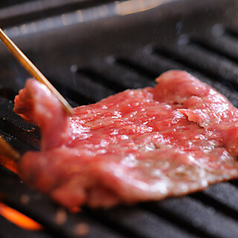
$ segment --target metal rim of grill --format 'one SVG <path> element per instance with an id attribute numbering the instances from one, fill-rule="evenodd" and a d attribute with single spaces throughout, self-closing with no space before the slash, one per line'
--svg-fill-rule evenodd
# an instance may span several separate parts
<path id="1" fill-rule="evenodd" d="M 104 1 L 100 4 L 95 4 L 91 1 L 69 1 L 67 11 L 61 6 L 54 5 L 57 1 L 51 0 L 52 6 L 42 7 L 42 16 L 34 16 L 27 11 L 27 4 L 34 4 L 45 1 L 24 1 L 24 8 L 19 15 L 23 18 L 18 22 L 15 10 L 20 5 L 1 5 L 0 13 L 13 8 L 11 17 L 4 16 L 0 20 L 7 32 L 26 54 L 40 69 L 73 106 L 92 103 L 117 92 L 130 88 L 153 86 L 155 78 L 161 73 L 170 69 L 185 69 L 214 87 L 228 98 L 238 108 L 238 22 L 235 14 L 238 6 L 236 0 L 209 0 L 196 1 L 190 0 L 166 1 L 138 1 L 141 5 L 131 15 L 127 10 L 129 6 L 135 6 L 135 1 Z M 116 238 L 125 237 L 146 238 L 159 237 L 163 238 L 176 237 L 186 238 L 205 237 L 225 238 L 236 237 L 238 233 L 238 207 L 237 203 L 238 189 L 237 180 L 212 185 L 207 190 L 178 198 L 170 198 L 162 201 L 142 203 L 131 206 L 121 206 L 107 210 L 91 210 L 85 206 L 79 214 L 71 214 L 45 196 L 33 190 L 20 181 L 18 177 L 3 167 L 0 167 L 0 197 L 5 203 L 32 218 L 44 226 L 44 230 L 34 232 L 21 229 L 0 216 L 0 237 L 34 237 L 38 238 L 63 237 L 105 237 Z M 24 122 L 12 112 L 14 96 L 23 86 L 28 75 L 1 44 L 0 51 L 0 131 L 6 140 L 22 153 L 26 151 L 39 149 L 39 132 L 37 128 Z M 63 212 L 67 217 L 66 222 L 62 224 L 57 221 L 58 214 Z M 81 225 L 87 225 L 89 229 L 85 235 L 79 233 Z M 29 202 L 23 203 L 23 196 L 28 196 Z"/>

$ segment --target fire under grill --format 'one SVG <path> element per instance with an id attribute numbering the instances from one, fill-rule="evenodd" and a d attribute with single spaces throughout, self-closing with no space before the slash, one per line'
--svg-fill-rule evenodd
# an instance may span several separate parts
<path id="1" fill-rule="evenodd" d="M 37 1 L 24 1 L 15 5 L 13 0 L 0 4 L 0 23 L 9 35 L 73 106 L 92 103 L 110 95 L 126 89 L 153 86 L 155 78 L 161 73 L 170 69 L 185 69 L 214 87 L 227 97 L 238 108 L 238 33 L 237 2 L 230 0 L 208 0 L 200 1 L 186 0 L 171 1 L 167 0 L 101 1 L 73 1 L 39 0 Z M 121 206 L 108 210 L 94 210 L 84 207 L 80 213 L 69 213 L 42 194 L 31 189 L 19 180 L 17 176 L 5 168 L 0 166 L 0 200 L 4 203 L 38 222 L 43 226 L 42 230 L 32 231 L 20 228 L 0 215 L 0 238 L 19 237 L 47 238 L 58 237 L 83 237 L 92 238 L 96 237 L 115 238 L 129 237 L 142 238 L 193 238 L 197 237 L 214 238 L 227 238 L 238 237 L 238 181 L 236 180 L 210 186 L 207 190 L 178 198 L 171 198 L 156 202 L 141 203 L 134 206 Z M 0 133 L 20 154 L 26 151 L 39 149 L 39 130 L 34 125 L 29 125 L 12 112 L 14 96 L 24 85 L 28 74 L 1 44 L 0 54 Z"/>

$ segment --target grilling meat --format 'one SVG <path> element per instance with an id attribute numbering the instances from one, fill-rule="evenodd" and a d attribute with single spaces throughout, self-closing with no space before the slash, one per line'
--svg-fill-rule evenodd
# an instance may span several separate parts
<path id="1" fill-rule="evenodd" d="M 73 117 L 68 117 L 60 103 L 45 86 L 34 80 L 29 80 L 24 88 L 15 99 L 15 112 L 19 114 L 25 119 L 40 125 L 42 134 L 41 147 L 41 152 L 28 152 L 21 158 L 18 169 L 22 179 L 26 182 L 44 193 L 48 194 L 56 201 L 70 209 L 86 204 L 92 207 L 109 207 L 119 203 L 134 203 L 140 201 L 163 199 L 168 196 L 183 195 L 206 188 L 209 184 L 238 177 L 237 150 L 238 136 L 238 112 L 224 96 L 184 71 L 170 71 L 163 74 L 156 80 L 159 84 L 154 88 L 148 88 L 125 91 L 109 97 L 95 104 L 75 108 Z"/>

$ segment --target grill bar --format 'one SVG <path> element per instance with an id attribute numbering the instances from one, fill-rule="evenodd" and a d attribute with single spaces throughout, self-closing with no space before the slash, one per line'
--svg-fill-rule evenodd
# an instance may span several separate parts
<path id="1" fill-rule="evenodd" d="M 7 27 L 25 23 L 26 22 L 32 22 L 38 20 L 43 19 L 47 16 L 48 17 L 52 17 L 58 15 L 65 14 L 65 13 L 74 11 L 76 9 L 78 10 L 88 8 L 96 7 L 111 2 L 115 2 L 115 0 L 102 0 L 98 1 L 88 0 L 70 0 L 66 1 L 60 0 L 38 0 L 34 1 L 30 0 L 26 2 L 20 3 L 16 0 L 14 6 L 13 4 L 6 6 L 0 10 L 0 21 L 2 27 Z"/>
<path id="2" fill-rule="evenodd" d="M 142 207 L 135 207 L 129 208 L 129 214 L 128 212 L 128 208 L 124 207 L 120 207 L 122 208 L 117 208 L 110 211 L 98 212 L 93 211 L 92 215 L 97 218 L 111 224 L 115 229 L 125 230 L 129 237 L 144 238 L 148 238 L 157 237 L 159 233 L 160 237 L 172 237 L 174 236 L 179 238 L 181 237 L 185 238 L 188 237 L 192 238 L 199 237 L 195 234 L 191 234 L 187 232 L 189 231 L 185 231 L 179 226 L 174 226 L 173 222 L 171 225 L 171 219 L 167 220 L 165 215 L 159 212 L 155 214 L 155 213 L 150 211 L 149 209 L 147 210 Z"/>
<path id="3" fill-rule="evenodd" d="M 229 236 L 234 238 L 237 233 L 237 222 L 230 218 L 224 215 L 219 211 L 216 211 L 213 207 L 209 206 L 203 204 L 199 198 L 198 200 L 190 199 L 189 197 L 185 197 L 179 200 L 170 199 L 161 203 L 153 204 L 153 209 L 159 213 L 161 210 L 168 213 L 169 215 L 178 219 L 183 222 L 187 223 L 190 227 L 190 229 L 198 232 L 203 237 L 227 237 L 227 232 L 229 229 Z M 193 215 L 196 214 L 196 216 Z"/>
<path id="4" fill-rule="evenodd" d="M 60 207 L 57 206 L 53 203 L 47 198 L 42 195 L 37 193 L 29 188 L 25 185 L 21 183 L 17 176 L 6 169 L 0 166 L 0 193 L 1 197 L 6 204 L 28 216 L 41 224 L 48 230 L 63 237 L 79 237 L 77 232 L 78 226 L 86 224 L 89 228 L 87 234 L 86 232 L 85 237 L 103 237 L 104 235 L 110 237 L 120 238 L 120 235 L 112 232 L 109 227 L 106 229 L 102 226 L 95 220 L 88 216 L 86 213 L 82 212 L 78 214 L 73 214 Z M 65 216 L 65 222 L 59 222 L 57 218 L 59 216 L 59 212 Z M 22 196 L 29 198 L 29 202 L 25 204 L 23 201 Z M 15 187 L 14 191 L 11 187 Z"/>
<path id="5" fill-rule="evenodd" d="M 55 236 L 52 236 L 48 233 L 50 232 L 38 231 L 32 231 L 24 230 L 16 226 L 0 216 L 0 222 L 1 226 L 0 235 L 1 238 L 7 238 L 16 236 L 20 238 L 31 237 L 33 236 L 35 238 L 52 238 Z"/>

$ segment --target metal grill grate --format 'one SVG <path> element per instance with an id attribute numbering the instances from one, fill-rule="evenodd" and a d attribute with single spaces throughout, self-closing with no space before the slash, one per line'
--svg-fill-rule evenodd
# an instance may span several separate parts
<path id="1" fill-rule="evenodd" d="M 237 4 L 235 0 L 187 1 L 167 1 L 168 3 L 151 10 L 124 16 L 119 16 L 117 12 L 120 2 L 104 5 L 104 9 L 108 7 L 113 13 L 96 20 L 93 18 L 65 26 L 52 27 L 50 31 L 38 29 L 32 31 L 31 25 L 40 26 L 40 20 L 25 25 L 26 32 L 22 31 L 22 25 L 7 29 L 18 45 L 46 75 L 59 90 L 74 106 L 83 104 L 92 103 L 110 95 L 128 88 L 133 88 L 153 86 L 155 77 L 166 70 L 173 69 L 185 69 L 219 90 L 223 94 L 227 96 L 234 105 L 238 107 L 238 66 L 238 28 L 236 16 Z M 205 191 L 178 198 L 172 198 L 157 202 L 142 203 L 131 207 L 122 206 L 105 211 L 98 210 L 94 211 L 85 206 L 79 214 L 70 214 L 43 195 L 31 189 L 20 181 L 18 177 L 4 168 L 0 166 L 0 194 L 5 203 L 37 221 L 45 227 L 44 231 L 35 232 L 22 230 L 0 216 L 1 227 L 0 232 L 0 237 L 22 237 L 77 237 L 77 227 L 86 223 L 90 229 L 83 237 L 100 237 L 119 238 L 124 237 L 147 238 L 168 238 L 172 237 L 191 238 L 199 237 L 212 238 L 226 238 L 237 237 L 238 231 L 238 181 L 234 181 L 213 185 Z M 39 136 L 38 129 L 32 125 L 28 125 L 12 112 L 14 96 L 23 85 L 28 75 L 2 46 L 0 52 L 0 132 L 12 145 L 22 153 L 31 149 L 37 149 L 39 144 Z M 67 217 L 66 223 L 60 224 L 57 220 L 57 214 L 64 212 Z M 21 202 L 23 196 L 28 196 L 30 201 L 26 204 Z M 51 22 L 55 23 L 58 16 L 51 16 Z"/>
<path id="2" fill-rule="evenodd" d="M 98 1 L 92 0 L 70 0 L 66 1 L 62 0 L 24 0 L 20 2 L 16 0 L 9 1 L 5 1 L 0 3 L 0 17 L 1 27 L 7 27 L 22 24 L 29 22 L 30 23 L 34 21 L 50 17 L 69 13 L 74 11 L 78 11 L 84 9 L 100 6 L 106 3 L 115 2 L 115 0 L 102 0 Z M 129 0 L 121 0 L 121 2 L 127 1 Z"/>

